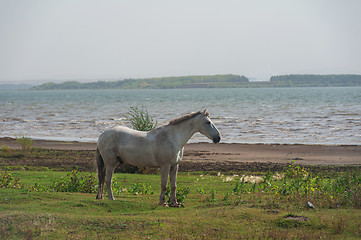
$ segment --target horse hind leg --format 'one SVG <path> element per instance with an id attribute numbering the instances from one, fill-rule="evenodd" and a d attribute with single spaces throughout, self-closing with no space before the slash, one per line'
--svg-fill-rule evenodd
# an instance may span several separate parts
<path id="1" fill-rule="evenodd" d="M 113 197 L 112 186 L 112 178 L 114 171 L 115 167 L 113 166 L 107 166 L 106 169 L 105 181 L 107 186 L 108 194 L 108 199 L 111 200 L 115 200 L 114 195 Z"/>
<path id="2" fill-rule="evenodd" d="M 121 165 L 124 164 L 120 157 L 115 157 L 116 161 L 113 162 L 113 164 L 109 164 L 106 168 L 105 175 L 105 181 L 107 186 L 108 194 L 108 199 L 111 200 L 115 200 L 114 195 L 113 197 L 112 184 L 112 177 L 114 173 L 114 170 L 117 165 Z"/>
<path id="3" fill-rule="evenodd" d="M 103 193 L 106 170 L 104 167 L 104 162 L 102 157 L 98 149 L 97 148 L 96 155 L 97 171 L 99 183 L 98 188 L 98 192 L 96 198 L 97 199 L 103 199 Z"/>

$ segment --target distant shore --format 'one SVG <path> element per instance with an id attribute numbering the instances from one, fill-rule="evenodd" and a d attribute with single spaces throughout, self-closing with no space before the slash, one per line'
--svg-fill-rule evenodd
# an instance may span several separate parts
<path id="1" fill-rule="evenodd" d="M 271 144 L 246 144 L 236 143 L 232 144 L 222 143 L 217 144 L 207 143 L 192 143 L 186 145 L 183 160 L 190 162 L 204 162 L 208 163 L 227 162 L 227 164 L 256 162 L 261 163 L 273 163 L 286 164 L 293 161 L 298 164 L 309 165 L 361 165 L 361 145 L 301 145 L 297 144 L 293 145 Z M 37 148 L 60 150 L 96 151 L 96 143 L 80 142 L 53 141 L 45 140 L 32 140 L 32 147 Z M 0 147 L 5 145 L 11 148 L 19 148 L 19 146 L 14 138 L 0 138 Z"/>
<path id="2" fill-rule="evenodd" d="M 223 75 L 207 75 L 189 76 L 169 77 L 134 79 L 128 79 L 113 81 L 103 81 L 82 83 L 75 81 L 70 81 L 59 83 L 50 82 L 30 88 L 33 90 L 64 90 L 95 89 L 165 89 L 188 88 L 262 88 L 285 87 L 328 87 L 361 86 L 361 75 L 347 74 L 335 74 L 325 75 L 303 74 L 305 75 L 296 74 L 276 76 L 272 76 L 269 81 L 250 81 L 247 77 L 233 74 L 227 74 Z"/>

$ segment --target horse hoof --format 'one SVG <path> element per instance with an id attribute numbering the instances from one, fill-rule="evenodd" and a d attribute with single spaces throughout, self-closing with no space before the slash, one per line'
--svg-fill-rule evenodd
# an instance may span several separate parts
<path id="1" fill-rule="evenodd" d="M 179 208 L 181 207 L 181 204 L 177 203 L 173 204 L 171 204 L 170 207 Z"/>
<path id="2" fill-rule="evenodd" d="M 169 207 L 167 203 L 159 203 L 160 206 L 165 207 Z"/>

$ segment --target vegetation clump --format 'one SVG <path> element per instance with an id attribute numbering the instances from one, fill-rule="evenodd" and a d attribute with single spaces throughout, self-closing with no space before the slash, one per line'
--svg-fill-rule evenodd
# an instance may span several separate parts
<path id="1" fill-rule="evenodd" d="M 181 205 L 179 206 L 184 207 L 184 203 L 187 196 L 191 191 L 189 187 L 184 187 L 186 188 L 180 187 L 179 186 L 176 190 L 176 194 L 177 202 Z M 171 205 L 170 196 L 171 191 L 170 190 L 169 186 L 168 186 L 165 194 L 168 198 L 168 205 Z"/>
<path id="2" fill-rule="evenodd" d="M 26 153 L 29 152 L 32 146 L 32 141 L 30 137 L 27 137 L 23 135 L 22 136 L 18 136 L 16 137 L 16 141 L 20 146 L 21 150 Z"/>
<path id="3" fill-rule="evenodd" d="M 264 178 L 251 176 L 242 176 L 235 184 L 231 192 L 227 192 L 224 196 L 222 201 L 218 200 L 214 190 L 210 191 L 210 195 L 205 201 L 211 206 L 227 205 L 252 204 L 260 204 L 269 208 L 280 208 L 283 202 L 286 206 L 291 202 L 300 209 L 311 208 L 331 208 L 338 209 L 342 207 L 351 207 L 357 209 L 361 209 L 361 173 L 358 171 L 344 173 L 341 175 L 333 178 L 325 177 L 313 176 L 307 168 L 291 163 L 283 173 L 273 176 L 269 171 L 262 177 Z"/>
<path id="4" fill-rule="evenodd" d="M 6 171 L 3 173 L 0 172 L 0 188 L 8 188 L 19 189 L 24 187 L 19 183 L 20 179 L 21 178 L 15 178 L 8 172 Z"/>
<path id="5" fill-rule="evenodd" d="M 153 129 L 157 126 L 157 122 L 153 120 L 152 116 L 150 115 L 145 107 L 140 107 L 142 108 L 136 107 L 130 107 L 129 110 L 128 115 L 129 115 L 128 119 L 132 125 L 133 129 L 140 131 L 149 131 Z"/>
<path id="6" fill-rule="evenodd" d="M 58 181 L 54 182 L 53 183 L 49 188 L 57 192 L 71 192 L 90 193 L 94 193 L 97 191 L 96 186 L 96 179 L 93 174 L 88 173 L 82 174 L 80 174 L 77 170 L 73 170 L 75 171 L 70 172 L 66 177 Z"/>

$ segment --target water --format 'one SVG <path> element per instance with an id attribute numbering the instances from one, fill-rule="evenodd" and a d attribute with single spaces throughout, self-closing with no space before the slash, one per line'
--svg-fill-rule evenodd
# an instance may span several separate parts
<path id="1" fill-rule="evenodd" d="M 156 121 L 161 124 L 187 113 L 208 108 L 211 118 L 222 134 L 222 142 L 233 143 L 273 143 L 328 144 L 361 144 L 361 87 L 351 88 L 275 88 L 253 89 L 185 89 L 163 90 L 96 90 L 46 91 L 22 91 L 0 92 L 0 137 L 11 137 L 23 135 L 38 139 L 95 141 L 104 130 L 117 125 L 130 125 L 125 118 L 130 106 L 145 106 Z M 199 142 L 210 141 L 197 133 L 190 142 Z"/>

